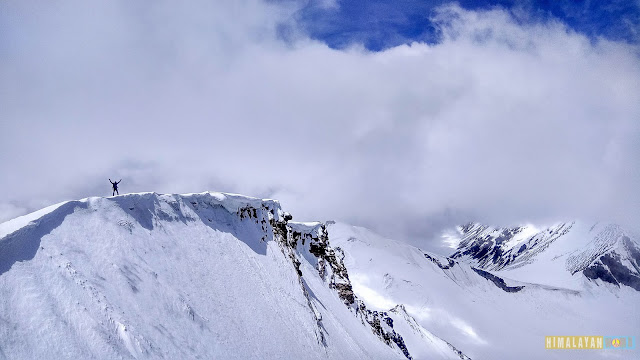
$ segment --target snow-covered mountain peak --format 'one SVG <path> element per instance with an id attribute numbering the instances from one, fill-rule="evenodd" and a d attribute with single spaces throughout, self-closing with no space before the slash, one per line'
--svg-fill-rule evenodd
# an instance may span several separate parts
<path id="1" fill-rule="evenodd" d="M 574 223 L 561 223 L 545 229 L 540 229 L 532 225 L 509 228 L 497 228 L 486 226 L 476 223 L 471 223 L 458 228 L 460 235 L 460 241 L 456 250 L 450 257 L 461 260 L 484 269 L 490 270 L 513 269 L 524 265 L 532 261 L 535 256 L 543 251 L 554 241 L 569 231 Z"/>
<path id="2" fill-rule="evenodd" d="M 149 213 L 167 213 L 178 209 L 173 207 L 178 206 L 180 202 L 189 202 L 196 204 L 200 202 L 223 207 L 230 212 L 237 212 L 240 208 L 249 206 L 255 208 L 265 207 L 271 209 L 270 213 L 274 219 L 279 220 L 284 214 L 277 200 L 255 198 L 236 194 L 213 192 L 182 194 L 160 194 L 153 192 L 144 192 L 126 194 L 108 198 L 100 197 L 91 197 L 79 200 L 61 202 L 43 209 L 8 221 L 0 224 L 0 237 L 3 237 L 28 225 L 54 218 L 58 220 L 79 209 L 90 209 L 96 211 L 103 207 L 107 208 L 115 206 L 119 207 L 133 217 L 140 216 L 145 217 Z M 166 208 L 172 207 L 172 211 Z"/>
<path id="3" fill-rule="evenodd" d="M 0 225 L 0 300 L 0 313 L 4 314 L 0 326 L 0 355 L 12 358 L 224 358 L 228 359 L 267 358 L 411 358 L 401 338 L 386 321 L 386 315 L 368 310 L 364 302 L 353 293 L 347 270 L 342 263 L 340 253 L 330 246 L 324 225 L 320 223 L 289 223 L 292 217 L 283 211 L 277 201 L 230 194 L 206 193 L 172 195 L 152 193 L 130 194 L 106 198 L 97 197 L 61 203 Z"/>
<path id="4" fill-rule="evenodd" d="M 567 268 L 572 274 L 583 270 L 599 257 L 614 249 L 621 250 L 620 247 L 624 245 L 624 240 L 631 241 L 620 226 L 615 224 L 603 224 L 605 225 L 594 224 L 586 235 L 592 239 L 581 248 L 575 250 L 566 260 Z"/>
<path id="5" fill-rule="evenodd" d="M 640 247 L 619 225 L 607 224 L 597 231 L 595 235 L 585 248 L 577 250 L 567 257 L 567 269 L 573 274 L 581 272 L 588 278 L 592 280 L 600 280 L 618 286 L 626 285 L 640 292 Z"/>

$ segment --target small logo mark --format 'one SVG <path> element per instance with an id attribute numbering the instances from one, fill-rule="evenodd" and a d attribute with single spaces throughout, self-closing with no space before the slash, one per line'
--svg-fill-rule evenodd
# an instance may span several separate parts
<path id="1" fill-rule="evenodd" d="M 613 346 L 617 348 L 620 347 L 620 339 L 616 338 L 614 340 L 613 338 L 611 342 L 612 346 Z"/>

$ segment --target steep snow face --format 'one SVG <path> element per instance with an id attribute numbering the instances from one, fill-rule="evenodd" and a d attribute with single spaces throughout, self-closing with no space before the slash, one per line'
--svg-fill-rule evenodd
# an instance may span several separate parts
<path id="1" fill-rule="evenodd" d="M 332 246 L 344 253 L 344 263 L 349 272 L 355 295 L 361 298 L 373 309 L 389 312 L 394 321 L 394 326 L 404 337 L 407 348 L 417 358 L 448 358 L 437 353 L 450 346 L 461 354 L 474 359 L 562 359 L 573 356 L 583 359 L 599 359 L 603 357 L 624 359 L 637 357 L 637 352 L 593 351 L 582 351 L 578 354 L 544 349 L 544 337 L 552 335 L 619 334 L 633 335 L 640 331 L 640 293 L 629 286 L 618 286 L 599 280 L 591 280 L 580 273 L 573 275 L 567 269 L 567 259 L 572 255 L 580 255 L 578 250 L 590 241 L 577 235 L 585 229 L 579 224 L 558 225 L 545 235 L 534 235 L 535 255 L 520 259 L 516 256 L 513 261 L 523 263 L 509 270 L 489 271 L 477 267 L 478 263 L 467 264 L 456 259 L 438 256 L 406 244 L 383 238 L 365 229 L 337 223 L 327 227 Z M 569 227 L 583 229 L 560 236 Z M 440 344 L 421 348 L 427 340 Z M 558 256 L 558 267 L 551 266 L 553 257 Z M 401 318 L 409 319 L 401 324 L 395 324 Z M 523 244 L 530 242 L 525 239 L 518 239 Z M 562 279 L 554 282 L 556 276 Z M 568 284 L 570 288 L 559 285 Z"/>
<path id="2" fill-rule="evenodd" d="M 466 360 L 471 359 L 464 354 L 449 343 L 439 338 L 424 328 L 410 315 L 406 311 L 404 305 L 397 305 L 388 312 L 396 329 L 404 336 L 404 340 L 411 352 L 412 356 L 416 359 L 459 359 Z"/>
<path id="3" fill-rule="evenodd" d="M 632 242 L 628 236 L 623 236 L 616 242 L 616 247 L 604 253 L 582 270 L 582 272 L 587 278 L 595 280 L 601 280 L 618 286 L 625 285 L 631 287 L 640 292 L 640 250 L 637 244 Z"/>
<path id="4" fill-rule="evenodd" d="M 335 272 L 335 268 L 317 266 L 326 256 L 316 257 L 293 239 L 293 226 L 300 235 L 324 228 L 319 226 L 300 230 L 301 225 L 289 225 L 277 202 L 219 193 L 172 195 L 145 193 L 105 198 L 91 198 L 63 203 L 0 225 L 0 358 L 21 359 L 50 358 L 213 358 L 236 359 L 292 358 L 379 359 L 406 358 L 396 342 L 386 342 L 381 334 L 392 334 L 392 329 L 379 333 L 348 306 L 338 284 L 350 288 L 347 274 L 333 276 L 333 285 L 319 274 L 321 269 Z"/>
<path id="5" fill-rule="evenodd" d="M 365 303 L 354 294 L 351 280 L 344 263 L 344 253 L 338 248 L 333 248 L 329 243 L 328 234 L 325 224 L 317 223 L 289 223 L 291 236 L 287 237 L 292 241 L 291 248 L 295 247 L 297 252 L 303 254 L 302 273 L 309 272 L 315 272 L 332 288 L 336 290 L 340 297 L 349 308 L 353 310 L 362 323 L 370 328 L 372 332 L 388 345 L 397 349 L 408 359 L 412 359 L 415 355 L 408 350 L 402 335 L 395 331 L 393 318 L 387 312 L 368 309 Z"/>

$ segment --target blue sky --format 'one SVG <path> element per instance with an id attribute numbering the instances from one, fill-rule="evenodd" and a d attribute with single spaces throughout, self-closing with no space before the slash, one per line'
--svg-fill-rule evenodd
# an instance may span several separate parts
<path id="1" fill-rule="evenodd" d="M 310 0 L 296 15 L 297 21 L 311 37 L 325 42 L 334 48 L 343 48 L 356 43 L 363 44 L 367 49 L 375 51 L 414 41 L 436 43 L 440 40 L 437 28 L 430 20 L 438 7 L 451 2 L 444 0 L 341 0 L 327 1 Z M 612 40 L 636 43 L 640 40 L 640 2 L 632 0 L 594 1 L 585 0 L 563 1 L 540 0 L 522 1 L 511 0 L 491 1 L 480 1 L 462 0 L 457 3 L 467 10 L 484 10 L 497 8 L 507 10 L 521 22 L 545 22 L 551 20 L 559 20 L 573 30 L 587 35 L 591 38 L 603 37 Z"/>

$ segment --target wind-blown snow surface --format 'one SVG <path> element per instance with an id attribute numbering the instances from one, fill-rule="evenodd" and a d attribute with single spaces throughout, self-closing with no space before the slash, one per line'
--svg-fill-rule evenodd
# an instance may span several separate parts
<path id="1" fill-rule="evenodd" d="M 456 259 L 437 256 L 406 244 L 383 238 L 365 229 L 338 223 L 327 227 L 332 246 L 341 248 L 345 255 L 344 262 L 350 274 L 354 292 L 371 306 L 384 311 L 400 305 L 419 326 L 440 339 L 444 339 L 466 355 L 474 359 L 597 359 L 605 357 L 623 359 L 640 358 L 637 350 L 544 350 L 544 336 L 575 335 L 636 336 L 640 331 L 640 292 L 629 286 L 620 286 L 598 279 L 590 279 L 581 272 L 570 273 L 566 266 L 568 258 L 590 259 L 591 263 L 599 261 L 592 253 L 602 254 L 603 249 L 616 249 L 623 236 L 605 246 L 593 238 L 608 227 L 579 227 L 548 243 L 536 254 L 530 253 L 528 259 L 510 272 L 483 271 L 477 262 L 466 263 Z M 414 338 L 405 335 L 405 342 L 410 350 L 416 347 Z M 561 266 L 549 268 L 555 256 Z M 554 238 L 553 229 L 544 239 Z M 563 226 L 558 226 L 556 235 L 563 232 Z M 523 237 L 515 237 L 515 241 L 522 242 Z M 533 231 L 524 238 L 533 237 Z M 600 251 L 590 251 L 597 247 Z M 514 275 L 511 279 L 506 274 Z"/>
<path id="2" fill-rule="evenodd" d="M 105 198 L 91 198 L 58 204 L 0 225 L 0 359 L 68 358 L 381 359 L 493 359 L 638 358 L 638 351 L 544 350 L 544 335 L 637 335 L 640 329 L 640 291 L 635 290 L 639 253 L 635 240 L 614 225 L 561 224 L 545 230 L 510 231 L 473 227 L 452 258 L 444 258 L 349 225 L 293 222 L 276 201 L 217 193 L 174 195 L 144 193 Z"/>
<path id="3" fill-rule="evenodd" d="M 395 343 L 386 344 L 340 295 L 319 272 L 318 260 L 290 239 L 291 230 L 277 202 L 219 193 L 172 195 L 144 193 L 105 198 L 91 198 L 63 203 L 0 225 L 0 358 L 15 359 L 161 358 L 280 359 L 379 359 L 406 358 Z"/>

